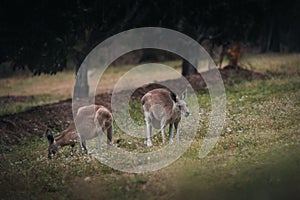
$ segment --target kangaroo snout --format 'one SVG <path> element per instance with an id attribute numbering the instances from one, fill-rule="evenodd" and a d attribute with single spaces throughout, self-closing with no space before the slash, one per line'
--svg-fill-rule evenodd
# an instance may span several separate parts
<path id="1" fill-rule="evenodd" d="M 190 112 L 186 112 L 184 116 L 187 117 L 190 115 Z"/>

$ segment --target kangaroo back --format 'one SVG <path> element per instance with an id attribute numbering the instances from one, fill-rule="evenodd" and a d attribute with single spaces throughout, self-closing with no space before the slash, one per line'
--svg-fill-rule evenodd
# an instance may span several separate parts
<path id="1" fill-rule="evenodd" d="M 154 89 L 143 96 L 142 100 L 142 104 L 143 110 L 147 112 L 156 119 L 158 120 L 162 118 L 163 117 L 165 117 L 166 122 L 167 121 L 172 117 L 174 105 L 174 101 L 173 98 L 177 99 L 176 98 L 176 94 L 175 96 L 169 91 L 165 89 Z"/>

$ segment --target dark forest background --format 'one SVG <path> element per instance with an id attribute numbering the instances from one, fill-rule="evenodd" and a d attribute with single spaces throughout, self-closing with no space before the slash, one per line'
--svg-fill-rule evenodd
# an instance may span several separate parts
<path id="1" fill-rule="evenodd" d="M 167 1 L 126 0 L 121 1 L 115 0 L 88 1 L 84 0 L 63 0 L 59 1 L 45 0 L 39 1 L 12 0 L 0 2 L 0 63 L 7 63 L 14 68 L 27 68 L 35 74 L 46 73 L 52 74 L 67 67 L 67 61 L 71 60 L 77 70 L 84 57 L 90 52 L 90 50 L 102 41 L 115 34 L 132 28 L 141 27 L 157 26 L 176 30 L 188 35 L 206 47 L 210 54 L 214 48 L 225 48 L 233 44 L 238 44 L 248 49 L 252 49 L 258 52 L 300 52 L 300 26 L 300 3 L 296 0 L 279 1 L 265 0 L 246 0 L 240 1 L 220 0 L 183 1 L 185 0 Z M 158 56 L 149 50 L 142 55 L 141 59 Z"/>

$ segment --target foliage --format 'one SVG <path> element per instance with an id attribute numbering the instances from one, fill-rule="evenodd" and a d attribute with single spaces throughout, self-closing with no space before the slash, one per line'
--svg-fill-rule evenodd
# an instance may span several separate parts
<path id="1" fill-rule="evenodd" d="M 143 0 L 107 1 L 69 1 L 65 0 L 57 2 L 48 0 L 38 1 L 23 1 L 14 0 L 1 2 L 0 11 L 1 20 L 0 63 L 8 61 L 16 68 L 28 68 L 35 74 L 47 73 L 52 74 L 65 68 L 68 60 L 72 60 L 78 69 L 79 65 L 90 50 L 96 45 L 107 38 L 122 31 L 137 27 L 156 26 L 173 29 L 184 33 L 201 43 L 205 40 L 209 40 L 212 45 L 226 45 L 229 41 L 240 42 L 261 47 L 262 51 L 299 51 L 299 5 L 296 0 L 287 2 L 281 1 L 274 2 L 269 0 L 259 1 L 213 1 L 209 0 L 199 1 L 175 1 L 171 3 L 167 1 L 147 1 Z"/>

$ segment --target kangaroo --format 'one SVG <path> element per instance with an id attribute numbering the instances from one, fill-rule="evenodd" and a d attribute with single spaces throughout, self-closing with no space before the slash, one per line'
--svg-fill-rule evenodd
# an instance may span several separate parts
<path id="1" fill-rule="evenodd" d="M 172 144 L 173 140 L 173 127 L 175 126 L 177 140 L 179 139 L 179 135 L 178 126 L 181 119 L 181 114 L 188 118 L 189 110 L 187 105 L 184 100 L 188 91 L 186 90 L 183 92 L 180 98 L 172 92 L 166 89 L 160 89 L 155 89 L 150 91 L 143 96 L 141 100 L 142 102 L 142 108 L 144 113 L 146 124 L 146 128 L 147 146 L 152 146 L 151 136 L 152 132 L 152 126 L 156 129 L 160 129 L 162 137 L 162 143 L 165 143 L 164 130 L 165 126 L 169 124 L 169 143 Z"/>
<path id="2" fill-rule="evenodd" d="M 88 105 L 90 106 L 85 106 L 78 109 L 76 117 L 75 116 L 76 128 L 74 122 L 70 124 L 68 128 L 59 136 L 55 138 L 53 136 L 49 129 L 47 130 L 46 135 L 48 139 L 49 143 L 48 152 L 48 158 L 50 158 L 58 152 L 59 148 L 69 145 L 72 146 L 72 151 L 73 153 L 73 148 L 78 141 L 82 149 L 87 152 L 86 144 L 86 140 L 92 139 L 98 136 L 98 148 L 100 152 L 101 146 L 101 141 L 102 133 L 106 131 L 108 140 L 107 139 L 107 144 L 111 146 L 112 142 L 113 126 L 112 127 L 113 120 L 111 112 L 103 106 L 95 105 Z"/>
<path id="3" fill-rule="evenodd" d="M 75 125 L 74 123 L 71 123 L 67 129 L 63 131 L 61 135 L 57 137 L 54 138 L 52 133 L 50 129 L 48 127 L 46 131 L 46 136 L 49 142 L 48 151 L 48 158 L 51 159 L 58 151 L 61 147 L 70 145 L 72 148 L 72 149 L 71 153 L 73 154 L 74 149 L 73 149 L 77 141 L 77 137 L 78 138 L 76 130 Z"/>
<path id="4" fill-rule="evenodd" d="M 78 136 L 80 143 L 82 149 L 86 151 L 86 140 L 89 140 L 94 138 L 98 136 L 98 148 L 100 151 L 101 147 L 101 138 L 103 133 L 107 131 L 107 144 L 110 145 L 112 144 L 113 124 L 113 118 L 111 113 L 107 108 L 103 106 L 93 105 L 88 105 L 90 106 L 85 106 L 78 109 L 77 115 L 75 119 L 78 131 Z M 94 116 L 93 114 L 95 110 L 96 111 Z"/>

